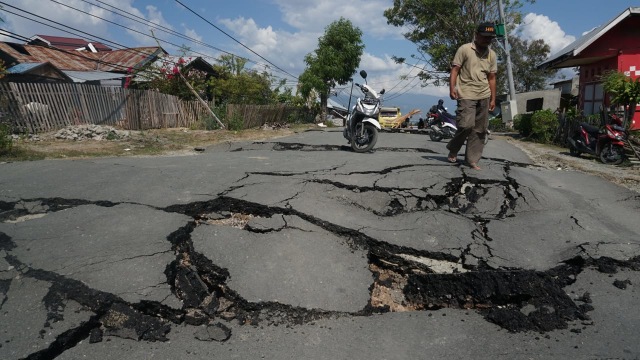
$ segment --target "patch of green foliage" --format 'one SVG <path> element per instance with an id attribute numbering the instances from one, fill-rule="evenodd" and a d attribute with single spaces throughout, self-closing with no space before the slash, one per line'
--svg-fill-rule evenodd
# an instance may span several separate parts
<path id="1" fill-rule="evenodd" d="M 11 136 L 11 131 L 10 127 L 6 124 L 0 124 L 0 154 L 6 154 L 10 153 L 13 147 L 13 140 Z"/>
<path id="2" fill-rule="evenodd" d="M 513 124 L 515 129 L 525 138 L 542 143 L 552 143 L 559 125 L 558 116 L 552 110 L 547 109 L 528 114 L 519 114 L 515 116 Z"/>
<path id="3" fill-rule="evenodd" d="M 489 129 L 490 130 L 494 132 L 504 132 L 508 131 L 507 125 L 503 122 L 502 118 L 494 118 L 489 121 L 488 127 Z"/>
<path id="4" fill-rule="evenodd" d="M 235 115 L 230 118 L 226 119 L 226 126 L 228 130 L 235 131 L 243 130 L 244 128 L 244 121 L 242 117 Z"/>
<path id="5" fill-rule="evenodd" d="M 532 131 L 532 114 L 517 114 L 513 120 L 513 125 L 514 129 L 518 131 L 523 137 L 529 137 Z"/>
<path id="6" fill-rule="evenodd" d="M 535 111 L 531 117 L 531 132 L 530 136 L 532 139 L 542 143 L 551 143 L 554 137 L 556 131 L 559 125 L 557 115 L 553 111 L 546 109 L 547 110 Z"/>

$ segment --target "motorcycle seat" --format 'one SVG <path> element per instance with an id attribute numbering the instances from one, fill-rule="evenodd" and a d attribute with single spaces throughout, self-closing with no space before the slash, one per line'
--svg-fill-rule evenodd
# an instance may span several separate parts
<path id="1" fill-rule="evenodd" d="M 597 127 L 589 124 L 585 122 L 583 122 L 579 125 L 582 127 L 589 133 L 594 134 L 598 134 L 600 131 L 601 130 Z"/>

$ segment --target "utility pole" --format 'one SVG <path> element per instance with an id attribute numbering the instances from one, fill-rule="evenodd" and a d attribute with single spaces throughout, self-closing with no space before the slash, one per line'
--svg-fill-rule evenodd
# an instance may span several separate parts
<path id="1" fill-rule="evenodd" d="M 504 47 L 503 49 L 506 54 L 508 82 L 510 91 L 508 105 L 502 105 L 502 110 L 503 122 L 508 123 L 513 122 L 513 118 L 517 115 L 517 111 L 516 94 L 513 77 L 512 66 L 510 51 L 510 47 L 508 41 L 508 37 L 505 19 L 503 2 L 502 0 L 498 0 L 499 6 L 500 20 L 502 24 Z"/>

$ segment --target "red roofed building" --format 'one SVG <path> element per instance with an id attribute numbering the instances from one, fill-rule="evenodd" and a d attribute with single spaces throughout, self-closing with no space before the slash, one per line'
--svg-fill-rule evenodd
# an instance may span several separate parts
<path id="1" fill-rule="evenodd" d="M 601 77 L 605 72 L 614 70 L 623 73 L 632 79 L 640 78 L 640 7 L 630 7 L 615 18 L 591 31 L 563 49 L 538 66 L 542 68 L 568 68 L 579 67 L 579 107 L 583 110 L 585 115 L 597 114 L 601 106 L 610 107 L 610 100 L 603 89 Z M 635 130 L 640 130 L 640 106 L 638 106 L 629 128 Z"/>
<path id="2" fill-rule="evenodd" d="M 56 36 L 42 35 L 34 35 L 26 45 L 36 45 L 52 47 L 63 50 L 71 50 L 97 52 L 111 51 L 112 49 L 101 43 L 97 42 L 90 42 L 83 39 Z"/>

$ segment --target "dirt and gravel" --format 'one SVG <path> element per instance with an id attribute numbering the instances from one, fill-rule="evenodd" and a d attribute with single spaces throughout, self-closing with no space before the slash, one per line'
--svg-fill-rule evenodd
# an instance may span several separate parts
<path id="1" fill-rule="evenodd" d="M 514 135 L 504 134 L 506 135 L 494 135 L 494 138 L 501 138 L 519 148 L 529 156 L 536 165 L 551 169 L 555 169 L 559 171 L 579 171 L 598 176 L 636 192 L 640 193 L 640 162 L 637 161 L 624 163 L 619 166 L 606 165 L 602 163 L 595 158 L 588 155 L 583 155 L 580 157 L 571 156 L 567 148 L 563 148 L 558 146 L 541 144 L 520 140 Z"/>

